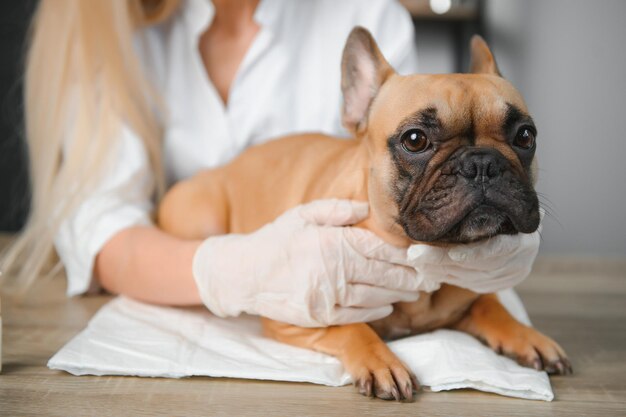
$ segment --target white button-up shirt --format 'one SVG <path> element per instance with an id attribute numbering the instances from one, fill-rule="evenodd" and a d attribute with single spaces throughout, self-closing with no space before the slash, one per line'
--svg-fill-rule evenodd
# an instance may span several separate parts
<path id="1" fill-rule="evenodd" d="M 168 184 L 188 177 L 201 170 L 225 164 L 248 147 L 287 134 L 312 131 L 345 136 L 341 123 L 340 60 L 345 41 L 353 26 L 360 25 L 370 30 L 390 63 L 401 73 L 415 72 L 417 68 L 413 26 L 410 17 L 404 8 L 392 0 L 261 0 L 253 16 L 260 29 L 245 56 L 231 85 L 227 105 L 223 102 L 208 76 L 198 49 L 199 38 L 211 23 L 214 13 L 213 4 L 206 0 L 184 0 L 176 14 L 166 22 L 144 30 L 137 40 L 137 52 L 168 107 L 162 148 Z M 154 208 L 152 193 L 154 179 L 142 141 L 131 130 L 123 129 L 115 161 L 100 184 L 69 218 L 64 221 L 55 238 L 55 246 L 68 275 L 68 295 L 80 294 L 97 285 L 92 279 L 95 257 L 106 242 L 118 232 L 131 226 L 151 224 L 150 215 Z"/>

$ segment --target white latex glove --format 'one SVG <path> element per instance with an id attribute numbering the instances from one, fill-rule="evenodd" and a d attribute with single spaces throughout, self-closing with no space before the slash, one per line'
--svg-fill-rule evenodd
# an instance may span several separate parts
<path id="1" fill-rule="evenodd" d="M 221 317 L 236 316 L 244 312 L 307 327 L 321 327 L 331 325 L 372 321 L 386 316 L 392 312 L 391 304 L 400 301 L 415 301 L 419 296 L 414 268 L 406 266 L 406 251 L 387 244 L 371 232 L 362 229 L 342 226 L 356 223 L 368 217 L 368 204 L 342 200 L 320 200 L 287 211 L 273 222 L 250 234 L 233 234 L 208 238 L 197 250 L 193 262 L 193 274 L 203 302 L 213 313 Z"/>
<path id="2" fill-rule="evenodd" d="M 455 245 L 447 248 L 420 244 L 412 245 L 408 250 L 409 263 L 417 270 L 420 290 L 431 292 L 436 290 L 444 283 L 455 285 L 479 293 L 490 293 L 514 287 L 528 277 L 539 249 L 541 225 L 537 232 L 529 234 L 499 235 L 482 242 Z"/>

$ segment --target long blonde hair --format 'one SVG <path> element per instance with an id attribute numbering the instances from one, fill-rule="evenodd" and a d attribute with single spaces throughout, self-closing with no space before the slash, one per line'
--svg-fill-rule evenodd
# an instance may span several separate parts
<path id="1" fill-rule="evenodd" d="M 25 115 L 32 197 L 29 217 L 24 230 L 4 255 L 0 267 L 3 274 L 0 279 L 4 291 L 23 294 L 47 268 L 54 257 L 53 239 L 61 223 L 85 198 L 85 192 L 103 176 L 122 123 L 126 124 L 143 140 L 157 179 L 157 195 L 163 191 L 160 146 L 162 130 L 157 117 L 160 106 L 158 96 L 146 78 L 133 48 L 133 36 L 138 28 L 164 21 L 177 9 L 179 0 L 42 0 L 39 4 L 32 22 L 25 70 Z"/>

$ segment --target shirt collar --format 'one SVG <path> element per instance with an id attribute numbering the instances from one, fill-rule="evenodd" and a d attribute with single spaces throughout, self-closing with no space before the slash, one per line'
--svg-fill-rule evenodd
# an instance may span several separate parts
<path id="1" fill-rule="evenodd" d="M 282 5 L 277 4 L 277 0 L 260 0 L 258 4 L 253 18 L 261 27 L 266 29 L 270 29 L 275 26 L 279 17 L 279 11 Z"/>
<path id="2" fill-rule="evenodd" d="M 215 13 L 215 8 L 211 0 L 184 0 L 182 7 L 182 13 L 184 18 L 191 27 L 192 33 L 195 37 L 199 37 L 211 23 Z M 260 0 L 258 5 L 255 11 L 253 19 L 264 29 L 269 29 L 275 25 L 278 15 L 275 9 L 280 6 L 276 4 L 272 5 L 274 0 Z"/>

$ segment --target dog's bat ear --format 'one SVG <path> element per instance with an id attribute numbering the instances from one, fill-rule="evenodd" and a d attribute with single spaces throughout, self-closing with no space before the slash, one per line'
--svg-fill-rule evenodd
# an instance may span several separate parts
<path id="1" fill-rule="evenodd" d="M 384 81 L 395 72 L 383 56 L 369 31 L 362 27 L 355 27 L 351 32 L 348 38 L 343 52 L 342 63 L 342 76 L 341 85 L 343 96 L 343 107 L 342 118 L 344 126 L 353 134 L 359 133 L 365 128 L 370 105 Z"/>
<path id="2" fill-rule="evenodd" d="M 480 35 L 473 35 L 470 44 L 471 54 L 470 69 L 470 73 L 478 73 L 491 74 L 501 76 L 494 57 L 485 40 Z"/>

